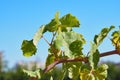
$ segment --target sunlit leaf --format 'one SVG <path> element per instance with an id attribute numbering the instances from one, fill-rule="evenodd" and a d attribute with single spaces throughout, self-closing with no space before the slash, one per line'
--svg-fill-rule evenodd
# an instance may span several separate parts
<path id="1" fill-rule="evenodd" d="M 74 48 L 74 51 L 72 48 L 70 51 L 70 46 L 73 42 L 79 40 L 77 41 L 81 41 L 80 46 L 81 44 L 81 48 L 84 46 L 82 46 L 85 42 L 85 41 L 82 35 L 74 32 L 65 32 L 67 33 L 64 32 L 62 36 L 63 36 L 64 43 L 63 47 L 64 46 L 65 51 L 65 55 L 67 55 L 67 56 L 72 58 L 73 57 L 82 55 L 82 51 L 81 50 L 83 49 L 79 49 L 80 51 L 75 52 L 77 53 L 73 52 L 77 49 Z M 72 51 L 71 52 L 71 50 L 72 50 Z"/>
<path id="2" fill-rule="evenodd" d="M 62 35 L 65 41 L 67 42 L 68 40 L 68 44 L 72 44 L 70 43 L 76 40 L 80 40 L 84 45 L 86 42 L 83 36 L 81 34 L 71 31 L 73 32 L 63 32 Z"/>
<path id="3" fill-rule="evenodd" d="M 83 44 L 80 40 L 76 40 L 72 42 L 69 47 L 70 50 L 75 53 L 81 53 L 82 48 L 83 50 L 82 46 L 83 48 Z"/>
<path id="4" fill-rule="evenodd" d="M 73 30 L 72 29 L 72 27 L 79 27 L 80 23 L 78 19 L 74 16 L 72 14 L 68 14 L 59 19 L 59 13 L 58 11 L 55 15 L 55 18 L 51 20 L 51 22 L 46 25 L 45 26 L 45 30 L 50 32 L 54 32 L 58 30 L 65 32 Z"/>
<path id="5" fill-rule="evenodd" d="M 98 80 L 105 80 L 107 77 L 107 72 L 108 66 L 105 64 L 101 64 L 103 65 L 99 65 L 101 66 L 97 68 L 95 72 L 95 75 Z"/>
<path id="6" fill-rule="evenodd" d="M 114 27 L 114 26 L 109 27 L 111 28 L 103 28 L 99 34 L 97 35 L 95 35 L 94 40 L 95 44 L 93 43 L 91 44 L 91 48 L 89 54 L 90 52 L 89 56 L 89 59 L 90 65 L 92 68 L 93 69 L 96 67 L 99 61 L 99 54 L 98 47 L 102 42 L 108 34 Z"/>
<path id="7" fill-rule="evenodd" d="M 46 60 L 46 67 L 55 61 L 55 57 L 54 54 L 49 54 Z"/>
<path id="8" fill-rule="evenodd" d="M 33 38 L 33 41 L 34 45 L 38 45 L 37 44 L 41 38 L 45 30 L 45 26 L 43 25 L 42 25 L 35 34 Z"/>
<path id="9" fill-rule="evenodd" d="M 61 23 L 59 19 L 59 12 L 56 12 L 55 16 L 55 20 L 59 26 Z"/>
<path id="10" fill-rule="evenodd" d="M 50 80 L 54 80 L 52 76 L 51 75 Z"/>
<path id="11" fill-rule="evenodd" d="M 77 80 L 79 76 L 79 72 L 82 64 L 82 62 L 70 62 L 72 63 L 67 63 L 68 74 L 69 78 L 71 78 L 73 80 Z"/>
<path id="12" fill-rule="evenodd" d="M 80 80 L 97 80 L 97 79 L 95 79 L 95 75 L 90 70 L 85 69 L 80 72 Z M 99 79 L 98 80 L 99 80 Z"/>
<path id="13" fill-rule="evenodd" d="M 62 32 L 56 37 L 56 41 L 55 39 L 54 44 L 56 49 L 62 49 L 60 48 L 64 49 L 65 55 L 69 57 L 71 57 L 80 56 L 82 54 L 82 50 L 81 52 L 83 45 L 84 43 L 85 45 L 85 40 L 82 35 L 74 32 Z M 77 51 L 75 48 L 75 47 L 79 49 Z M 71 48 L 74 47 L 73 49 Z M 78 44 L 80 45 L 77 45 Z M 73 45 L 75 46 L 72 46 Z"/>
<path id="14" fill-rule="evenodd" d="M 53 32 L 58 30 L 58 26 L 62 23 L 59 21 L 59 13 L 58 11 L 55 15 L 54 19 L 53 19 L 46 25 L 45 26 L 45 31 Z"/>
<path id="15" fill-rule="evenodd" d="M 118 31 L 114 31 L 112 34 L 112 39 L 111 39 L 113 44 L 119 53 L 120 51 L 120 28 Z"/>
<path id="16" fill-rule="evenodd" d="M 107 77 L 107 72 L 108 66 L 105 64 L 101 64 L 103 65 L 99 65 L 101 66 L 96 68 L 97 69 L 92 70 L 86 69 L 86 68 L 81 71 L 80 72 L 80 79 L 83 80 L 105 80 Z"/>
<path id="17" fill-rule="evenodd" d="M 57 37 L 56 35 L 56 38 L 53 43 L 55 43 L 52 45 L 54 45 L 56 49 L 61 49 L 61 48 L 64 44 L 64 39 L 63 41 L 62 33 L 60 33 L 60 35 L 59 33 Z"/>
<path id="18" fill-rule="evenodd" d="M 68 14 L 64 16 L 60 19 L 62 27 L 79 27 L 80 24 L 78 19 L 74 16 L 72 14 Z"/>
<path id="19" fill-rule="evenodd" d="M 65 75 L 66 77 L 66 73 L 67 71 L 63 69 L 65 68 L 62 68 L 60 76 L 56 79 L 59 80 L 64 80 Z"/>
<path id="20" fill-rule="evenodd" d="M 95 35 L 94 40 L 94 41 L 98 47 L 100 45 L 104 39 L 108 34 L 114 27 L 114 26 L 109 27 L 111 28 L 103 28 L 99 34 L 97 35 Z"/>
<path id="21" fill-rule="evenodd" d="M 27 41 L 29 40 L 24 40 L 22 44 L 21 49 L 23 51 L 23 55 L 27 57 L 29 57 L 33 55 L 35 55 L 35 54 L 37 50 L 36 46 L 34 45 L 33 40 Z"/>
<path id="22" fill-rule="evenodd" d="M 37 49 L 36 47 L 39 41 L 42 37 L 44 33 L 48 31 L 53 33 L 53 37 L 51 41 L 51 43 L 49 43 L 49 47 L 48 51 L 49 53 L 46 59 L 45 69 L 44 70 L 38 69 L 35 71 L 22 70 L 30 76 L 39 78 L 39 79 L 47 74 L 49 75 L 49 69 L 54 69 L 54 66 L 56 66 L 56 64 L 54 65 L 50 65 L 53 63 L 54 64 L 55 61 L 59 61 L 59 59 L 61 64 L 62 62 L 62 67 L 61 74 L 58 78 L 54 78 L 54 76 L 50 74 L 49 79 L 52 80 L 56 79 L 59 80 L 63 80 L 66 76 L 70 78 L 72 80 L 79 80 L 77 79 L 84 80 L 105 80 L 107 76 L 107 72 L 108 66 L 104 64 L 100 65 L 98 65 L 98 64 L 100 57 L 100 53 L 98 49 L 99 45 L 101 44 L 108 34 L 114 27 L 115 26 L 110 26 L 110 28 L 103 28 L 99 34 L 94 36 L 94 41 L 91 45 L 90 51 L 88 53 L 87 57 L 84 56 L 83 51 L 82 53 L 83 47 L 83 46 L 86 42 L 84 38 L 81 34 L 74 32 L 72 28 L 81 26 L 79 21 L 76 17 L 71 14 L 67 14 L 64 16 L 60 18 L 59 17 L 59 12 L 57 12 L 54 17 L 49 23 L 44 26 L 41 26 L 35 34 L 35 35 L 32 40 L 24 40 L 22 44 L 21 49 L 23 51 L 23 55 L 28 57 L 36 54 Z M 113 44 L 120 53 L 120 30 L 117 31 L 113 32 L 111 40 Z M 88 59 L 88 63 L 79 62 L 75 62 L 70 59 L 74 59 L 75 61 L 79 58 L 83 58 L 85 57 L 85 59 Z M 73 61 L 74 62 L 67 62 L 67 60 Z M 46 69 L 47 67 L 48 71 Z M 58 62 L 57 64 L 59 64 Z M 80 79 L 79 77 L 80 75 Z M 62 59 L 64 60 L 61 60 Z"/>
<path id="23" fill-rule="evenodd" d="M 45 28 L 46 31 L 52 32 L 56 31 L 58 27 L 57 24 L 56 20 L 54 19 L 52 19 L 51 22 L 46 25 Z"/>
<path id="24" fill-rule="evenodd" d="M 99 52 L 97 48 L 97 45 L 92 43 L 91 44 L 91 48 L 89 54 L 89 58 L 88 59 L 90 63 L 90 65 L 92 68 L 93 69 L 96 67 L 99 61 Z"/>
<path id="25" fill-rule="evenodd" d="M 31 77 L 39 78 L 40 79 L 42 75 L 42 70 L 40 69 L 38 69 L 34 71 L 27 70 L 23 69 L 23 72 L 27 74 Z"/>

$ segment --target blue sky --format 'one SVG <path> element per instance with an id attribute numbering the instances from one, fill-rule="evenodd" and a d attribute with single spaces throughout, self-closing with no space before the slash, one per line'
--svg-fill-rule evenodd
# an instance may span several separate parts
<path id="1" fill-rule="evenodd" d="M 20 49 L 22 41 L 22 40 L 26 39 L 31 40 L 37 30 L 41 25 L 46 24 L 54 17 L 55 12 L 59 11 L 60 12 L 60 16 L 62 16 L 68 13 L 71 13 L 77 17 L 80 21 L 81 25 L 79 29 L 75 29 L 75 31 L 76 31 L 83 34 L 87 42 L 86 46 L 85 44 L 85 50 L 83 51 L 87 52 L 88 49 L 89 51 L 90 41 L 94 40 L 93 39 L 94 35 L 99 33 L 101 29 L 105 27 L 109 27 L 111 25 L 115 25 L 117 30 L 120 23 L 120 0 L 0 0 L 0 29 L 1 27 L 0 36 L 1 36 L 0 41 L 0 51 L 4 51 L 4 58 L 9 61 L 9 66 L 13 66 L 17 61 L 22 61 L 20 60 L 29 61 L 38 59 L 41 61 L 45 61 L 45 57 L 47 56 L 47 49 L 48 45 L 42 41 L 39 42 L 38 51 L 36 56 L 33 56 L 29 58 L 24 57 Z M 99 48 L 101 52 L 105 52 L 111 50 L 115 49 L 114 48 L 108 38 L 103 43 L 100 48 Z M 112 56 L 106 57 L 105 58 L 101 58 L 102 61 L 106 61 L 107 60 L 116 62 L 120 62 L 120 57 L 116 55 Z M 50 35 L 46 35 L 47 39 L 49 36 Z"/>

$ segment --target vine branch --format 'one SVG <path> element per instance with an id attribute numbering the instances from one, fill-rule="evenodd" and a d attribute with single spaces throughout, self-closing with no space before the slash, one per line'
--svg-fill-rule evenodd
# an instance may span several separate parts
<path id="1" fill-rule="evenodd" d="M 49 46 L 50 46 L 52 45 L 48 42 L 46 38 L 42 36 L 42 37 Z"/>
<path id="2" fill-rule="evenodd" d="M 88 57 L 83 57 L 85 58 L 80 58 L 68 59 L 64 59 L 58 60 L 54 62 L 48 66 L 43 70 L 43 73 L 46 73 L 47 72 L 57 65 L 57 64 L 69 62 L 81 62 L 79 61 L 84 62 L 86 62 L 84 63 L 88 62 Z M 100 57 L 103 57 L 115 54 L 120 54 L 120 52 L 116 51 L 118 50 L 112 50 L 114 51 L 105 52 L 100 54 Z"/>
<path id="3" fill-rule="evenodd" d="M 109 56 L 109 55 L 120 54 L 120 52 L 116 51 L 118 50 L 112 50 L 114 51 L 105 52 L 100 54 L 100 57 Z"/>
<path id="4" fill-rule="evenodd" d="M 54 34 L 53 32 L 53 36 L 51 42 L 51 46 L 52 44 L 54 39 L 57 33 L 56 31 Z"/>

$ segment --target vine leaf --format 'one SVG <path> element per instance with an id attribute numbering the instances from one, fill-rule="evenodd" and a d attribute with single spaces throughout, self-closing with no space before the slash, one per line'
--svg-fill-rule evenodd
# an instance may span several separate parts
<path id="1" fill-rule="evenodd" d="M 98 52 L 96 44 L 92 44 L 89 57 L 88 59 L 90 63 L 90 65 L 92 68 L 93 70 L 96 66 L 97 68 L 97 65 L 99 61 L 99 50 Z"/>
<path id="2" fill-rule="evenodd" d="M 81 71 L 80 72 L 80 79 L 83 80 L 95 80 L 95 78 L 93 74 L 91 74 L 89 70 L 85 69 Z"/>
<path id="3" fill-rule="evenodd" d="M 81 69 L 82 62 L 77 62 L 72 64 L 75 64 L 73 65 L 69 68 L 71 72 L 69 72 L 69 76 L 74 80 L 77 80 L 79 75 L 80 67 Z M 71 74 L 71 75 L 70 76 L 70 74 Z"/>
<path id="4" fill-rule="evenodd" d="M 29 40 L 24 40 L 22 43 L 21 50 L 23 51 L 23 55 L 27 57 L 29 57 L 33 55 L 35 55 L 35 54 L 37 50 L 36 46 L 34 45 L 33 40 L 27 41 Z"/>
<path id="5" fill-rule="evenodd" d="M 55 61 L 55 58 L 54 54 L 50 54 L 47 56 L 46 63 L 46 67 Z"/>
<path id="6" fill-rule="evenodd" d="M 101 34 L 95 35 L 94 40 L 95 44 L 98 46 L 101 44 L 104 39 L 108 34 L 114 27 L 115 26 L 110 26 L 110 28 L 103 28 L 100 33 Z"/>
<path id="7" fill-rule="evenodd" d="M 42 76 L 42 70 L 40 69 L 38 69 L 34 71 L 27 70 L 23 69 L 23 72 L 27 74 L 31 77 L 39 78 L 39 80 Z"/>
<path id="8" fill-rule="evenodd" d="M 96 68 L 99 61 L 99 53 L 98 48 L 100 44 L 101 44 L 108 34 L 114 27 L 115 26 L 110 26 L 110 28 L 103 28 L 99 34 L 97 35 L 95 35 L 94 39 L 94 43 L 91 44 L 91 46 L 89 58 L 90 65 L 92 68 L 92 69 Z"/>
<path id="9" fill-rule="evenodd" d="M 81 53 L 81 52 L 83 48 L 82 49 L 83 45 L 82 41 L 78 40 L 76 40 L 74 41 L 70 44 L 69 49 L 74 53 Z"/>
<path id="10" fill-rule="evenodd" d="M 82 54 L 82 51 L 81 51 L 83 46 L 82 45 L 85 44 L 86 41 L 85 40 L 82 35 L 75 32 L 63 32 L 62 36 L 63 36 L 64 44 L 63 45 L 65 50 L 64 51 L 65 51 L 65 55 L 68 56 L 69 58 L 73 58 L 78 56 L 84 55 Z M 76 47 L 81 47 L 81 49 L 79 49 L 80 51 L 74 52 L 76 49 L 73 50 L 73 49 L 72 50 L 70 45 L 75 44 L 75 42 L 78 42 L 79 41 L 79 44 L 80 46 L 76 46 Z M 77 40 L 79 40 L 77 41 Z M 74 46 L 75 47 L 75 46 Z M 70 49 L 71 49 L 71 50 Z"/>
<path id="11" fill-rule="evenodd" d="M 82 62 L 69 62 L 71 63 L 66 63 L 66 66 L 68 70 L 68 74 L 69 78 L 71 78 L 73 80 L 77 80 L 79 75 L 80 67 L 81 69 Z"/>
<path id="12" fill-rule="evenodd" d="M 102 80 L 106 80 L 104 79 L 107 78 L 107 72 L 108 66 L 105 64 L 101 64 L 103 65 L 99 65 L 101 66 L 97 68 L 94 74 L 95 74 L 96 79 Z"/>
<path id="13" fill-rule="evenodd" d="M 110 26 L 110 28 L 103 28 L 99 34 L 94 36 L 94 43 L 91 43 L 91 48 L 89 52 L 90 54 L 86 57 L 84 58 L 89 60 L 89 64 L 87 64 L 83 65 L 82 62 L 75 62 L 72 60 L 70 60 L 74 62 L 66 62 L 68 61 L 66 59 L 71 59 L 77 60 L 75 59 L 82 57 L 81 60 L 84 56 L 82 52 L 83 48 L 83 44 L 87 43 L 86 42 L 82 35 L 73 31 L 72 32 L 72 28 L 81 26 L 79 21 L 76 17 L 71 14 L 67 14 L 64 16 L 60 18 L 59 17 L 59 12 L 57 12 L 54 17 L 48 24 L 41 26 L 35 34 L 32 40 L 24 40 L 22 44 L 21 49 L 23 51 L 23 55 L 28 57 L 36 54 L 37 49 L 36 47 L 39 41 L 42 37 L 44 33 L 48 31 L 53 33 L 53 37 L 51 41 L 50 47 L 48 50 L 49 53 L 47 58 L 45 67 L 47 67 L 44 70 L 38 69 L 36 71 L 32 71 L 24 70 L 22 71 L 28 74 L 28 75 L 32 77 L 36 77 L 40 78 L 42 77 L 45 70 L 48 69 L 48 70 L 52 68 L 56 65 L 59 64 L 59 60 L 61 60 L 62 65 L 62 74 L 58 80 L 62 80 L 66 75 L 66 74 L 73 80 L 77 80 L 79 75 L 81 80 L 105 80 L 105 79 L 107 76 L 107 72 L 108 66 L 105 64 L 100 65 L 99 67 L 97 66 L 100 58 L 100 53 L 98 49 L 99 45 L 101 44 L 108 34 L 114 27 L 115 26 Z M 120 53 L 120 30 L 118 31 L 113 32 L 111 41 L 112 39 L 113 44 Z M 51 75 L 50 80 L 53 80 L 53 78 Z M 67 58 L 65 59 L 62 64 L 62 59 L 64 60 L 64 58 Z M 67 63 L 64 63 L 65 62 Z"/>
<path id="14" fill-rule="evenodd" d="M 59 13 L 58 11 L 55 15 L 55 18 L 50 21 L 52 22 L 50 22 L 46 25 L 45 26 L 45 31 L 54 32 L 58 30 L 62 31 L 66 32 L 67 31 L 71 31 L 72 27 L 79 27 L 80 23 L 78 19 L 74 16 L 72 14 L 68 14 L 59 19 Z M 58 29 L 58 28 L 59 28 L 60 29 Z"/>
<path id="15" fill-rule="evenodd" d="M 42 37 L 43 34 L 45 30 L 45 26 L 43 25 L 42 25 L 35 34 L 33 38 L 33 41 L 34 45 L 38 45 L 37 44 Z"/>
<path id="16" fill-rule="evenodd" d="M 73 58 L 72 57 L 83 55 L 82 54 L 82 50 L 81 52 L 83 44 L 85 44 L 85 40 L 82 35 L 72 31 L 73 32 L 62 32 L 57 36 L 55 42 L 54 40 L 54 45 L 56 49 L 60 50 L 62 48 L 64 51 L 66 56 Z M 75 48 L 75 47 L 79 49 L 77 51 Z M 79 44 L 79 45 L 76 44 L 80 43 Z M 74 45 L 76 46 L 71 46 Z M 72 49 L 73 48 L 75 49 Z"/>
<path id="17" fill-rule="evenodd" d="M 61 31 L 67 32 L 65 31 L 71 31 L 73 27 L 79 27 L 80 23 L 78 19 L 74 16 L 72 14 L 68 14 L 66 15 L 61 18 L 60 17 L 61 26 L 60 24 Z"/>
<path id="18" fill-rule="evenodd" d="M 90 63 L 90 65 L 92 68 L 92 69 L 96 68 L 99 61 L 99 57 L 100 59 L 99 54 L 99 50 L 98 52 L 96 44 L 91 44 L 91 48 L 89 58 L 88 59 Z"/>
<path id="19" fill-rule="evenodd" d="M 64 44 L 63 36 L 62 35 L 62 31 L 61 33 L 57 35 L 55 40 L 54 40 L 53 44 L 56 49 L 60 50 L 61 48 Z"/>
<path id="20" fill-rule="evenodd" d="M 111 40 L 114 46 L 116 47 L 117 51 L 119 51 L 120 53 L 120 28 L 118 31 L 114 31 L 112 34 L 112 39 Z"/>
<path id="21" fill-rule="evenodd" d="M 79 27 L 80 24 L 78 19 L 74 16 L 72 14 L 68 14 L 64 16 L 60 19 L 62 26 L 63 27 Z"/>
<path id="22" fill-rule="evenodd" d="M 62 65 L 62 69 L 61 72 L 60 70 L 61 74 L 57 79 L 58 80 L 64 80 L 65 75 L 66 77 L 66 72 L 67 72 L 63 66 Z"/>
<path id="23" fill-rule="evenodd" d="M 105 64 L 101 64 L 103 65 L 99 65 L 101 66 L 92 71 L 87 69 L 82 69 L 84 70 L 80 71 L 80 79 L 83 80 L 105 80 L 107 76 L 107 72 L 108 66 Z"/>
<path id="24" fill-rule="evenodd" d="M 53 77 L 51 75 L 50 80 L 53 80 Z"/>
<path id="25" fill-rule="evenodd" d="M 61 23 L 59 19 L 59 12 L 56 12 L 55 16 L 55 20 L 57 24 L 58 25 L 62 24 Z"/>
<path id="26" fill-rule="evenodd" d="M 59 13 L 58 11 L 55 15 L 55 18 L 50 21 L 52 22 L 50 22 L 46 25 L 45 26 L 45 31 L 47 31 L 52 32 L 57 31 L 58 27 L 59 24 L 60 26 L 61 22 L 59 20 Z"/>

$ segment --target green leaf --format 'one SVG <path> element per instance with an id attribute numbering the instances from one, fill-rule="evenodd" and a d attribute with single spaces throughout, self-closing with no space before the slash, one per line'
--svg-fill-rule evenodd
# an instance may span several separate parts
<path id="1" fill-rule="evenodd" d="M 111 28 L 103 28 L 99 34 L 97 35 L 95 35 L 94 40 L 95 44 L 98 46 L 101 44 L 104 39 L 108 34 L 114 27 L 114 26 L 109 27 Z"/>
<path id="2" fill-rule="evenodd" d="M 24 74 L 25 73 L 27 73 L 27 75 L 29 75 L 31 77 L 38 77 L 40 79 L 42 76 L 42 70 L 40 69 L 35 70 L 37 71 L 32 71 L 23 69 Z"/>
<path id="3" fill-rule="evenodd" d="M 55 48 L 60 50 L 61 48 L 64 44 L 64 42 L 63 38 L 62 33 L 61 33 L 57 35 L 55 40 L 54 40 L 53 44 Z"/>
<path id="4" fill-rule="evenodd" d="M 112 34 L 112 39 L 111 40 L 113 44 L 116 48 L 119 53 L 120 51 L 120 28 L 118 31 L 114 31 Z"/>
<path id="5" fill-rule="evenodd" d="M 72 14 L 68 14 L 64 16 L 60 19 L 61 23 L 62 26 L 60 27 L 79 27 L 80 24 L 78 19 L 74 16 Z"/>
<path id="6" fill-rule="evenodd" d="M 59 13 L 58 11 L 55 15 L 55 18 L 50 21 L 52 22 L 50 22 L 46 25 L 45 26 L 45 31 L 53 32 L 57 31 L 61 32 L 59 31 L 65 32 L 73 30 L 72 29 L 72 27 L 79 27 L 80 23 L 78 19 L 74 16 L 72 14 L 68 14 L 59 19 Z"/>
<path id="7" fill-rule="evenodd" d="M 38 45 L 37 44 L 41 38 L 45 30 L 45 26 L 43 25 L 42 25 L 35 34 L 33 40 L 34 45 Z"/>
<path id="8" fill-rule="evenodd" d="M 61 23 L 59 20 L 59 12 L 56 12 L 55 16 L 55 20 L 59 26 Z"/>
<path id="9" fill-rule="evenodd" d="M 52 22 L 50 22 L 46 25 L 45 26 L 45 30 L 51 32 L 57 31 L 58 27 L 61 23 L 59 20 L 59 13 L 58 11 L 55 15 L 55 18 L 50 21 Z"/>
<path id="10" fill-rule="evenodd" d="M 107 72 L 108 66 L 105 64 L 101 64 L 103 65 L 99 65 L 101 66 L 93 70 L 90 70 L 86 69 L 86 68 L 80 71 L 80 79 L 83 80 L 105 80 L 107 77 Z"/>
<path id="11" fill-rule="evenodd" d="M 99 51 L 97 49 L 95 53 L 92 53 L 94 54 L 89 56 L 90 65 L 92 68 L 96 68 L 99 61 L 100 56 L 99 55 Z"/>
<path id="12" fill-rule="evenodd" d="M 108 69 L 108 65 L 104 64 L 101 64 L 99 68 L 97 69 L 100 71 L 104 71 Z"/>
<path id="13" fill-rule="evenodd" d="M 54 54 L 49 54 L 46 60 L 46 67 L 55 61 L 55 57 Z"/>
<path id="14" fill-rule="evenodd" d="M 99 58 L 99 52 L 97 48 L 97 45 L 96 44 L 92 44 L 91 42 L 91 45 L 90 54 L 88 59 L 90 63 L 90 65 L 92 68 L 92 69 L 96 68 L 99 61 L 100 56 Z"/>
<path id="15" fill-rule="evenodd" d="M 99 65 L 101 66 L 97 68 L 94 74 L 95 74 L 96 78 L 99 80 L 105 80 L 107 77 L 107 72 L 108 66 L 105 64 L 101 64 L 103 65 Z"/>
<path id="16" fill-rule="evenodd" d="M 74 41 L 70 44 L 69 49 L 74 53 L 81 53 L 82 48 L 83 50 L 82 46 L 83 48 L 83 44 L 80 40 L 76 40 Z"/>
<path id="17" fill-rule="evenodd" d="M 83 49 L 78 49 L 81 51 L 76 51 L 79 53 L 72 52 L 73 50 L 73 48 L 71 52 L 70 47 L 70 46 L 74 41 L 78 40 L 82 42 L 83 43 L 79 43 L 81 44 L 81 48 L 84 47 L 82 45 L 85 44 L 85 41 L 82 35 L 74 32 L 65 32 L 62 34 L 64 42 L 63 45 L 65 50 L 63 51 L 65 51 L 65 55 L 69 57 L 69 58 L 73 58 L 79 56 L 83 55 L 82 54 L 82 51 L 81 50 Z M 74 50 L 75 52 L 75 49 Z"/>
<path id="18" fill-rule="evenodd" d="M 104 39 L 108 34 L 114 27 L 114 26 L 109 27 L 111 28 L 106 28 L 102 29 L 100 33 L 97 35 L 95 35 L 94 40 L 95 44 L 92 44 L 90 51 L 89 59 L 90 65 L 92 68 L 93 69 L 96 67 L 99 61 L 99 53 L 98 49 L 97 49 L 100 44 L 101 44 Z"/>
<path id="19" fill-rule="evenodd" d="M 81 71 L 80 72 L 80 80 L 94 80 L 94 77 L 91 73 L 90 75 L 90 71 L 86 69 L 85 69 Z"/>
<path id="20" fill-rule="evenodd" d="M 74 32 L 61 32 L 56 38 L 56 39 L 53 44 L 55 45 L 53 46 L 57 49 L 62 49 L 60 48 L 64 49 L 65 55 L 66 56 L 73 58 L 73 57 L 82 55 L 82 50 L 81 52 L 83 44 L 85 44 L 85 40 L 82 35 Z M 73 50 L 72 48 L 73 44 L 74 45 L 75 45 Z M 77 50 L 75 48 L 76 45 L 76 48 L 80 48 Z M 79 43 L 79 45 L 76 44 Z"/>
<path id="21" fill-rule="evenodd" d="M 69 44 L 70 44 L 74 41 L 76 40 L 80 40 L 84 45 L 86 42 L 83 36 L 81 34 L 71 31 L 73 32 L 63 32 L 62 35 L 63 39 Z"/>
<path id="22" fill-rule="evenodd" d="M 45 30 L 51 32 L 52 32 L 56 31 L 58 27 L 57 24 L 56 20 L 54 19 L 52 19 L 51 22 L 46 25 L 45 26 Z"/>
<path id="23" fill-rule="evenodd" d="M 50 80 L 54 80 L 52 76 L 51 75 Z"/>
<path id="24" fill-rule="evenodd" d="M 64 80 L 65 75 L 66 77 L 66 72 L 62 67 L 62 70 L 60 72 L 60 76 L 57 77 L 57 80 Z"/>
<path id="25" fill-rule="evenodd" d="M 24 40 L 22 44 L 21 49 L 23 51 L 23 55 L 27 57 L 29 57 L 33 55 L 35 55 L 35 54 L 37 50 L 36 46 L 33 44 L 33 40 L 27 41 L 29 40 Z"/>
<path id="26" fill-rule="evenodd" d="M 79 76 L 79 72 L 82 64 L 82 62 L 69 62 L 71 63 L 67 63 L 68 74 L 69 78 L 71 78 L 73 80 L 77 80 Z"/>

